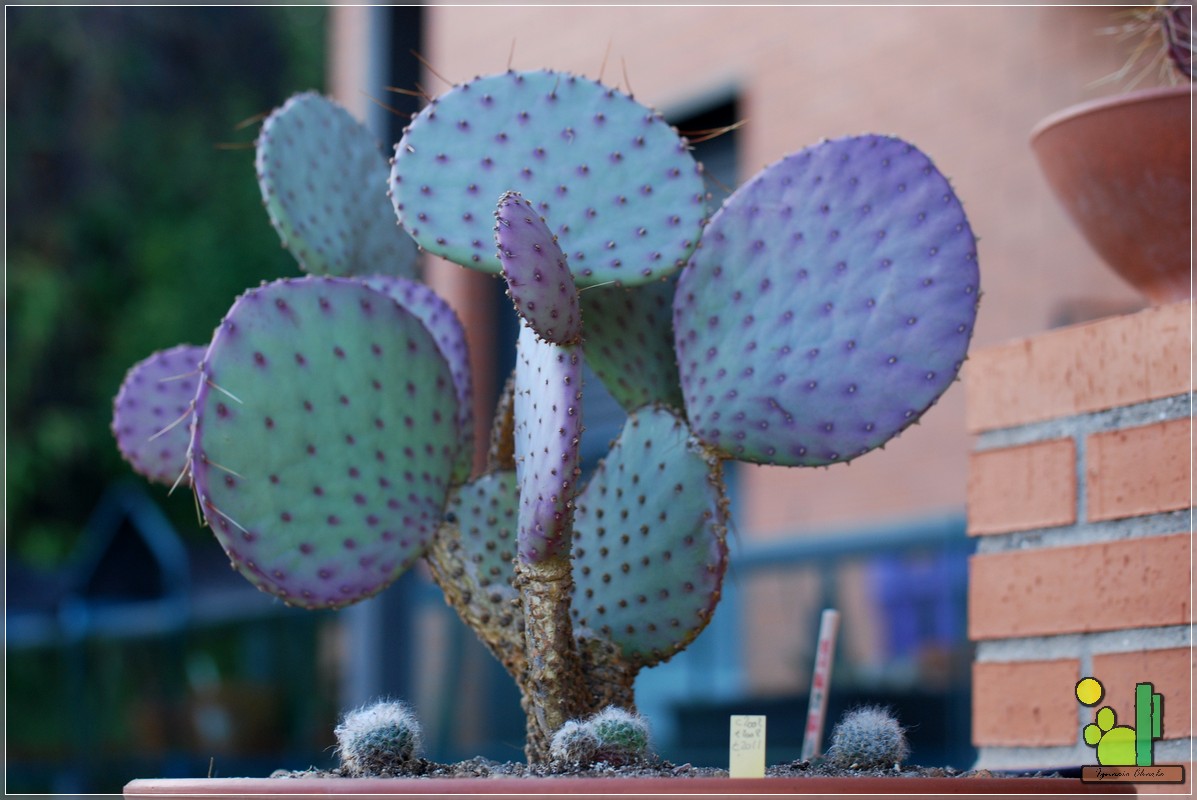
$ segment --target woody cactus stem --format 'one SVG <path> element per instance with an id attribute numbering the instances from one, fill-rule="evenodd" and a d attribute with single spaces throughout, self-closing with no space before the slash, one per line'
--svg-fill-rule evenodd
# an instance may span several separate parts
<path id="1" fill-rule="evenodd" d="M 528 757 L 533 761 L 543 761 L 544 745 L 563 724 L 583 711 L 574 688 L 583 685 L 583 674 L 573 633 L 569 612 L 573 584 L 568 557 L 557 556 L 534 563 L 519 562 L 516 567 L 516 584 L 523 598 L 523 604 L 528 672 L 522 688 L 530 703 Z"/>
<path id="2" fill-rule="evenodd" d="M 579 447 L 581 432 L 581 359 L 576 345 L 558 345 L 542 340 L 529 323 L 521 331 L 515 378 L 514 415 L 514 443 L 519 496 L 516 584 L 523 601 L 527 666 L 524 690 L 529 694 L 534 713 L 528 724 L 536 726 L 534 741 L 549 740 L 555 730 L 580 711 L 566 687 L 579 686 L 582 676 L 570 619 L 570 601 L 573 585 L 569 548 L 571 539 L 574 489 L 579 470 Z M 508 229 L 500 224 L 498 237 L 502 243 Z"/>

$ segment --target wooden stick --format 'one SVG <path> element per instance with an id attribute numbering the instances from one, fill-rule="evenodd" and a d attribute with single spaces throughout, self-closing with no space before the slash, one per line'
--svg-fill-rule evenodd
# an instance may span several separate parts
<path id="1" fill-rule="evenodd" d="M 839 612 L 834 609 L 824 609 L 821 616 L 816 656 L 809 700 L 809 705 L 801 755 L 802 760 L 809 761 L 821 755 L 821 746 L 839 622 Z"/>

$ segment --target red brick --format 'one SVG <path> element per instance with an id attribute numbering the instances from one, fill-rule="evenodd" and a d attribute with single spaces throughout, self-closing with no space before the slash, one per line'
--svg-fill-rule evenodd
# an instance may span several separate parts
<path id="1" fill-rule="evenodd" d="M 1093 655 L 1093 676 L 1101 682 L 1105 690 L 1104 696 L 1095 709 L 1105 706 L 1113 707 L 1119 724 L 1134 725 L 1134 699 L 1135 683 L 1151 682 L 1154 690 L 1163 695 L 1164 739 L 1188 738 L 1192 733 L 1192 706 L 1191 685 L 1194 675 L 1193 651 L 1189 648 L 1171 648 L 1159 650 Z"/>
<path id="2" fill-rule="evenodd" d="M 975 746 L 1046 746 L 1075 744 L 1079 737 L 1078 715 L 1075 686 L 1080 677 L 1078 659 L 1062 659 L 1049 661 L 1015 662 L 978 662 L 973 665 L 973 708 L 972 741 Z"/>
<path id="3" fill-rule="evenodd" d="M 1191 505 L 1191 419 L 1185 418 L 1132 428 L 1095 434 L 1088 437 L 1086 449 L 1086 480 L 1088 503 L 1088 520 L 1103 520 L 1144 515 L 1187 508 Z"/>
<path id="4" fill-rule="evenodd" d="M 1027 445 L 975 453 L 971 455 L 967 493 L 968 528 L 971 535 L 988 534 L 1072 524 L 1077 521 L 1077 498 L 1075 442 L 1071 439 L 1059 439 Z"/>
<path id="5" fill-rule="evenodd" d="M 1191 303 L 1184 302 L 1050 332 L 973 352 L 965 366 L 966 422 L 969 432 L 979 432 L 1127 405 L 1190 392 L 1191 362 Z"/>
<path id="6" fill-rule="evenodd" d="M 1184 624 L 1192 621 L 1190 602 L 1191 562 L 1191 536 L 1186 533 L 1113 542 L 977 555 L 969 560 L 969 638 L 979 640 Z"/>

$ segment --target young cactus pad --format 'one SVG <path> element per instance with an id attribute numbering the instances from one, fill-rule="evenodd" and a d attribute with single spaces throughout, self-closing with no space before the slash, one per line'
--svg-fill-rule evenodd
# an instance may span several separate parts
<path id="1" fill-rule="evenodd" d="M 138 473 L 149 480 L 170 485 L 178 481 L 186 463 L 186 454 L 191 434 L 190 419 L 192 406 L 199 380 L 199 365 L 204 356 L 205 347 L 181 345 L 151 355 L 128 370 L 114 402 L 112 430 L 121 454 Z"/>
<path id="2" fill-rule="evenodd" d="M 574 547 L 575 595 L 572 612 L 580 632 L 588 630 L 617 644 L 624 662 L 643 667 L 666 659 L 689 643 L 706 626 L 719 599 L 727 560 L 726 534 L 727 514 L 718 459 L 704 450 L 681 419 L 664 407 L 646 407 L 630 415 L 620 436 L 577 500 Z"/>
<path id="3" fill-rule="evenodd" d="M 413 241 L 397 228 L 386 197 L 387 165 L 373 136 L 342 107 L 320 95 L 310 92 L 293 96 L 264 121 L 257 144 L 256 167 L 264 204 L 283 244 L 291 250 L 302 269 L 312 274 L 349 275 L 385 274 L 415 278 L 417 249 Z"/>
<path id="4" fill-rule="evenodd" d="M 582 430 L 581 361 L 578 346 L 552 344 L 541 340 L 529 325 L 523 324 L 518 342 L 514 406 L 514 441 L 520 500 L 518 554 L 521 561 L 532 564 L 568 553 L 575 487 L 579 471 L 579 447 Z"/>
<path id="5" fill-rule="evenodd" d="M 254 584 L 292 604 L 312 608 L 342 606 L 379 592 L 420 556 L 441 518 L 460 441 L 451 373 L 432 336 L 417 318 L 389 298 L 355 281 L 332 277 L 281 280 L 242 294 L 218 328 L 206 356 L 196 401 L 195 424 L 189 455 L 194 487 L 205 516 L 235 567 Z"/>
<path id="6" fill-rule="evenodd" d="M 696 245 L 707 210 L 701 173 L 684 140 L 656 113 L 625 94 L 583 77 L 554 71 L 508 72 L 463 83 L 430 103 L 412 122 L 396 147 L 391 176 L 392 201 L 398 218 L 423 248 L 462 265 L 497 274 L 501 268 L 491 237 L 491 216 L 496 200 L 510 190 L 534 200 L 536 212 L 550 220 L 579 287 L 616 280 L 630 286 L 676 272 Z"/>
<path id="7" fill-rule="evenodd" d="M 975 238 L 953 189 L 923 153 L 901 140 L 876 135 L 823 142 L 771 165 L 730 196 L 705 229 L 701 246 L 680 278 L 674 304 L 674 328 L 686 410 L 698 438 L 727 455 L 744 461 L 811 466 L 850 460 L 882 444 L 916 421 L 955 379 L 965 357 L 975 320 L 979 285 Z"/>
<path id="8" fill-rule="evenodd" d="M 515 192 L 507 192 L 500 200 L 494 213 L 495 219 L 494 237 L 508 290 L 517 312 L 542 339 L 558 344 L 578 344 L 581 339 L 582 329 L 577 289 L 563 253 L 545 220 L 534 209 L 531 202 Z"/>

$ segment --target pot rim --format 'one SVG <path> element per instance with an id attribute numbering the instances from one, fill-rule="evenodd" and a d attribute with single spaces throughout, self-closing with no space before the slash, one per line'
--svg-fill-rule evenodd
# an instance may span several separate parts
<path id="1" fill-rule="evenodd" d="M 1191 83 L 1174 86 L 1142 89 L 1116 95 L 1099 98 L 1071 105 L 1044 118 L 1032 128 L 1029 138 L 1032 143 L 1048 130 L 1073 119 L 1102 112 L 1111 108 L 1155 102 L 1185 95 L 1192 95 L 1195 87 Z"/>
<path id="2" fill-rule="evenodd" d="M 779 795 L 926 795 L 944 794 L 975 797 L 1003 794 L 1135 794 L 1135 784 L 1084 783 L 1077 778 L 1036 776 L 1018 777 L 997 774 L 988 777 L 874 776 L 812 776 L 749 778 L 711 777 L 621 777 L 617 776 L 529 777 L 346 778 L 339 777 L 303 778 L 208 778 L 134 779 L 123 787 L 124 799 L 170 796 L 182 798 L 245 798 L 287 795 L 332 798 L 340 796 L 356 800 L 370 795 L 424 797 L 450 795 L 471 798 L 520 795 L 532 796 L 592 795 L 614 797 L 737 795 L 746 798 L 769 798 Z"/>

